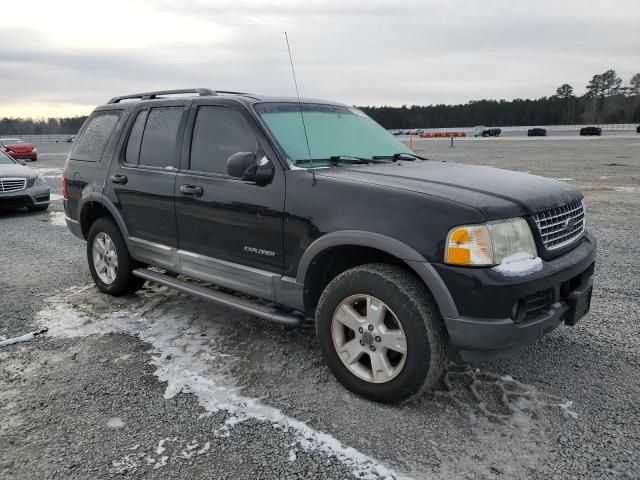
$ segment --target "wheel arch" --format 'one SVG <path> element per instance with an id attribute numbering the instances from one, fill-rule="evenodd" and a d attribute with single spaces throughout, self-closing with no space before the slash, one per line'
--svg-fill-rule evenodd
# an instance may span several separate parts
<path id="1" fill-rule="evenodd" d="M 91 224 L 100 217 L 107 216 L 111 217 L 116 223 L 126 240 L 128 237 L 128 231 L 124 222 L 116 207 L 108 198 L 101 194 L 96 192 L 92 192 L 84 197 L 79 207 L 79 218 L 80 224 L 84 238 L 87 238 Z"/>
<path id="2" fill-rule="evenodd" d="M 315 306 L 316 297 L 318 292 L 314 290 L 313 274 L 319 266 L 318 264 L 326 260 L 327 255 L 332 249 L 348 247 L 371 249 L 382 253 L 392 263 L 396 263 L 408 268 L 412 271 L 422 280 L 433 296 L 443 317 L 452 318 L 458 318 L 459 314 L 449 291 L 441 278 L 432 265 L 417 251 L 399 240 L 381 234 L 356 230 L 345 230 L 327 234 L 315 240 L 304 253 L 300 261 L 296 274 L 296 283 L 304 285 L 304 302 L 307 310 L 312 310 Z"/>

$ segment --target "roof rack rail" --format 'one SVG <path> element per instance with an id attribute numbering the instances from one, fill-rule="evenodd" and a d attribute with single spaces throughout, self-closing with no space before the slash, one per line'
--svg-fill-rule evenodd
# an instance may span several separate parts
<path id="1" fill-rule="evenodd" d="M 135 100 L 133 99 L 146 100 L 155 99 L 160 96 L 186 94 L 192 93 L 201 96 L 215 96 L 219 94 L 236 94 L 241 95 L 246 93 L 242 92 L 222 91 L 217 91 L 207 88 L 193 88 L 189 89 L 180 89 L 156 91 L 133 94 L 115 97 L 109 100 L 107 104 L 119 103 L 124 100 Z"/>

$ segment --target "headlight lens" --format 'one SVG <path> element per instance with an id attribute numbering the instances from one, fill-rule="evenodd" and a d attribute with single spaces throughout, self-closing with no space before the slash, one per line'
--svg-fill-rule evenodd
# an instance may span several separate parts
<path id="1" fill-rule="evenodd" d="M 504 258 L 517 253 L 526 253 L 533 257 L 537 256 L 537 251 L 531 230 L 527 222 L 522 218 L 516 218 L 477 225 L 471 225 L 456 227 L 451 230 L 448 235 L 445 256 L 445 263 L 454 265 L 477 266 L 488 266 L 500 264 Z"/>
<path id="2" fill-rule="evenodd" d="M 39 174 L 38 175 L 35 180 L 35 184 L 38 185 L 46 185 L 47 183 L 43 176 Z"/>

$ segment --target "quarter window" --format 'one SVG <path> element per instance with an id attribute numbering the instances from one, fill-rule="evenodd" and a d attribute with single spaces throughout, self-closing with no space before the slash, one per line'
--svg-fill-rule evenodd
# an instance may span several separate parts
<path id="1" fill-rule="evenodd" d="M 125 153 L 125 162 L 129 164 L 137 165 L 139 161 L 140 149 L 143 132 L 148 112 L 146 109 L 139 112 L 130 133 Z"/>
<path id="2" fill-rule="evenodd" d="M 239 152 L 257 152 L 257 141 L 249 124 L 240 113 L 230 108 L 217 106 L 201 106 L 198 110 L 193 132 L 190 159 L 190 170 L 209 173 L 227 174 L 227 161 L 230 156 Z"/>
<path id="3" fill-rule="evenodd" d="M 87 121 L 87 125 L 80 137 L 76 142 L 72 153 L 70 157 L 77 160 L 94 161 L 100 161 L 107 143 L 111 136 L 120 117 L 121 111 L 117 110 L 105 111 L 94 112 Z"/>

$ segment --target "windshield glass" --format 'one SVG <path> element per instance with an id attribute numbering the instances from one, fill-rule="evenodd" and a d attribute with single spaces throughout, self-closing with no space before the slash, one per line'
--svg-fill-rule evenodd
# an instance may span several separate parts
<path id="1" fill-rule="evenodd" d="M 0 151 L 0 165 L 12 164 L 12 166 L 15 162 L 7 155 Z"/>
<path id="2" fill-rule="evenodd" d="M 400 153 L 412 153 L 407 147 L 398 141 L 386 130 L 358 109 L 340 106 L 306 103 L 300 104 L 294 103 L 264 103 L 256 105 L 256 110 L 289 158 L 292 163 L 307 167 L 309 166 L 309 153 L 314 161 L 314 166 L 329 165 L 329 158 L 337 156 L 346 156 L 370 159 L 374 156 L 388 156 Z M 309 146 L 307 147 L 302 121 L 304 117 Z"/>

